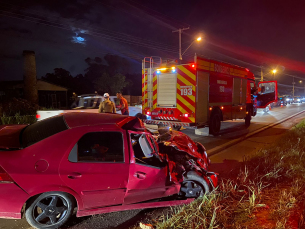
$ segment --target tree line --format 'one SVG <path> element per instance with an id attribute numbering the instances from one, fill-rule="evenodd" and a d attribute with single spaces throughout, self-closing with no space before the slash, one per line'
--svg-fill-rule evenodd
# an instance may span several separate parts
<path id="1" fill-rule="evenodd" d="M 44 76 L 40 78 L 46 81 L 69 89 L 69 94 L 74 92 L 79 95 L 80 94 L 87 94 L 96 92 L 100 94 L 107 92 L 112 95 L 114 95 L 118 92 L 123 92 L 123 94 L 137 95 L 141 95 L 141 73 L 135 74 L 129 74 L 130 68 L 130 63 L 126 59 L 116 55 L 107 54 L 102 58 L 98 57 L 92 58 L 86 58 L 85 60 L 87 67 L 84 74 L 79 74 L 73 77 L 68 70 L 61 68 L 55 68 L 53 73 L 48 73 Z"/>

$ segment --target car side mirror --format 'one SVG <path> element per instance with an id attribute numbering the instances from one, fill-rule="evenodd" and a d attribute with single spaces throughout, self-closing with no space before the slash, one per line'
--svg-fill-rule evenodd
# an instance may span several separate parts
<path id="1" fill-rule="evenodd" d="M 139 143 L 142 150 L 146 158 L 150 158 L 153 157 L 153 150 L 150 146 L 148 141 L 145 135 L 146 134 L 142 134 L 140 138 L 139 139 Z"/>

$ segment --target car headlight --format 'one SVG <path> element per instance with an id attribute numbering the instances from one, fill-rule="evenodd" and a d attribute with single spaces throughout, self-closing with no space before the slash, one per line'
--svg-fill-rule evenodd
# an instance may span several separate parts
<path id="1" fill-rule="evenodd" d="M 300 99 L 297 99 L 297 101 L 300 101 Z"/>
<path id="2" fill-rule="evenodd" d="M 289 101 L 289 99 L 286 99 L 286 101 Z"/>

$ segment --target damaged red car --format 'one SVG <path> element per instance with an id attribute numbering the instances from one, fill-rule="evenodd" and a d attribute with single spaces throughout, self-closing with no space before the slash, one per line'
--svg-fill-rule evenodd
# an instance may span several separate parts
<path id="1" fill-rule="evenodd" d="M 0 126 L 0 218 L 26 218 L 29 224 L 36 228 L 57 228 L 66 223 L 76 207 L 77 217 L 116 211 L 170 206 L 189 203 L 194 199 L 212 191 L 217 185 L 217 175 L 208 171 L 209 160 L 204 147 L 199 143 L 195 143 L 187 136 L 180 132 L 163 129 L 157 134 L 153 134 L 145 129 L 139 118 L 112 114 L 69 113 L 43 120 L 31 125 L 14 125 Z"/>

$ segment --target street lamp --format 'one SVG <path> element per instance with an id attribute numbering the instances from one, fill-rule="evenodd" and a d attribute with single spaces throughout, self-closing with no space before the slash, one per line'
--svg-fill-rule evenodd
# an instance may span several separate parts
<path id="1" fill-rule="evenodd" d="M 189 28 L 190 27 L 186 28 L 181 28 L 177 30 L 171 32 L 178 32 L 179 36 L 179 58 L 180 62 L 182 60 L 182 56 L 186 51 L 194 42 L 195 41 L 197 40 L 198 42 L 202 40 L 202 39 L 203 38 L 199 37 L 191 43 L 191 44 L 182 54 L 181 41 L 181 37 L 182 33 L 184 30 L 188 30 Z"/>
<path id="2" fill-rule="evenodd" d="M 278 70 L 274 69 L 273 68 L 272 72 L 275 80 L 275 74 L 277 71 Z"/>
<path id="3" fill-rule="evenodd" d="M 275 73 L 277 73 L 277 69 L 274 69 L 267 73 L 266 74 L 263 72 L 263 66 L 259 66 L 261 67 L 261 81 L 263 81 L 264 75 L 266 75 L 265 76 L 269 74 L 273 74 L 275 80 Z"/>
<path id="4" fill-rule="evenodd" d="M 305 96 L 305 83 L 304 85 L 304 98 Z M 301 80 L 299 81 L 300 85 L 303 81 Z"/>
<path id="5" fill-rule="evenodd" d="M 195 41 L 196 41 L 200 42 L 202 39 L 203 38 L 199 37 L 191 43 L 185 50 L 181 55 L 181 53 L 179 54 L 180 58 L 181 61 L 182 59 L 182 55 L 186 53 L 186 52 L 192 45 Z"/>

